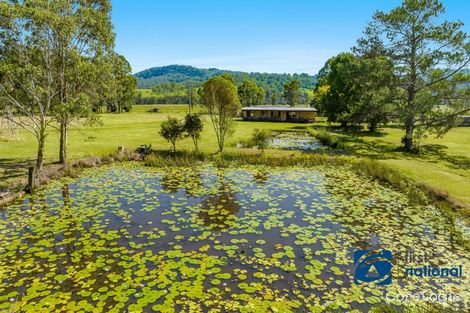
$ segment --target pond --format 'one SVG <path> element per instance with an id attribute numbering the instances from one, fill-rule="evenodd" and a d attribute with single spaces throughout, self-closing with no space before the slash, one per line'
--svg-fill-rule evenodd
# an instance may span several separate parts
<path id="1" fill-rule="evenodd" d="M 269 148 L 279 149 L 286 150 L 291 150 L 312 151 L 319 150 L 327 148 L 321 144 L 319 140 L 307 134 L 303 133 L 280 132 L 274 134 L 269 143 Z"/>
<path id="2" fill-rule="evenodd" d="M 239 168 L 218 168 L 208 165 L 192 168 L 152 169 L 131 162 L 86 170 L 80 178 L 66 178 L 51 184 L 34 196 L 0 212 L 0 310 L 12 305 L 26 312 L 92 311 L 97 312 L 267 312 L 320 312 L 326 308 L 360 312 L 385 301 L 387 293 L 448 292 L 469 298 L 470 286 L 462 277 L 405 277 L 404 267 L 411 266 L 405 257 L 407 252 L 427 253 L 433 266 L 469 266 L 469 252 L 459 245 L 449 221 L 432 208 L 412 205 L 404 195 L 374 181 L 354 174 L 345 167 L 287 167 L 277 168 L 248 166 Z M 353 253 L 364 249 L 387 249 L 393 252 L 392 283 L 386 286 L 357 283 L 353 281 Z"/>

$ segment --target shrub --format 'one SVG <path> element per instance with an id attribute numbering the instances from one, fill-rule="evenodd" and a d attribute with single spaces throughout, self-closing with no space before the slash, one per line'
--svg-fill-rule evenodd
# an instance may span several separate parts
<path id="1" fill-rule="evenodd" d="M 168 117 L 167 120 L 162 122 L 160 132 L 159 132 L 162 137 L 172 144 L 173 148 L 173 151 L 176 152 L 176 142 L 184 138 L 184 127 L 183 123 L 178 120 L 178 119 L 170 117 Z"/>
<path id="2" fill-rule="evenodd" d="M 269 140 L 271 137 L 271 133 L 269 130 L 259 129 L 254 129 L 254 130 L 251 137 L 251 141 L 253 146 L 256 146 L 263 152 L 266 147 L 268 146 Z"/>
<path id="3" fill-rule="evenodd" d="M 336 149 L 343 149 L 345 148 L 345 144 L 343 140 L 339 137 L 326 131 L 321 130 L 323 131 L 313 132 L 309 132 L 320 141 L 320 143 L 326 146 Z"/>
<path id="4" fill-rule="evenodd" d="M 200 137 L 200 135 L 203 129 L 203 122 L 199 114 L 193 114 L 189 113 L 185 116 L 184 123 L 184 130 L 188 135 L 188 136 L 192 138 L 195 147 L 195 151 L 198 151 L 198 141 Z"/>

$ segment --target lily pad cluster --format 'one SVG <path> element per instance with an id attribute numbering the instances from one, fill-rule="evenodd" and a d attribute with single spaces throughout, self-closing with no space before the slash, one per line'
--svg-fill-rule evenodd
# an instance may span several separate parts
<path id="1" fill-rule="evenodd" d="M 256 166 L 237 168 L 216 168 L 210 165 L 193 168 L 178 167 L 162 169 L 145 168 L 133 162 L 86 170 L 80 178 L 66 178 L 53 183 L 35 195 L 0 212 L 0 310 L 11 309 L 23 312 L 318 312 L 330 309 L 359 312 L 385 300 L 385 293 L 451 292 L 469 299 L 470 287 L 463 277 L 428 278 L 404 277 L 404 269 L 410 265 L 405 258 L 406 252 L 427 253 L 433 266 L 470 265 L 469 253 L 455 241 L 455 226 L 432 207 L 414 205 L 402 194 L 371 179 L 354 174 L 346 167 L 289 167 L 275 168 Z M 393 252 L 393 282 L 390 286 L 356 285 L 353 281 L 353 252 L 359 249 L 387 249 Z"/>

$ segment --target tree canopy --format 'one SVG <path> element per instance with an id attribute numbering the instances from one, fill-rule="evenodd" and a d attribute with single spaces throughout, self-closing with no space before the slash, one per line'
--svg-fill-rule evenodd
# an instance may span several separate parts
<path id="1" fill-rule="evenodd" d="M 298 80 L 294 79 L 292 79 L 283 85 L 283 96 L 289 106 L 294 106 L 299 103 L 301 93 L 300 92 L 300 85 Z"/>
<path id="2" fill-rule="evenodd" d="M 240 100 L 241 104 L 245 106 L 251 106 L 260 105 L 264 103 L 265 99 L 265 93 L 264 89 L 260 87 L 254 82 L 250 80 L 245 80 L 242 84 L 238 86 L 238 93 Z"/>
<path id="3" fill-rule="evenodd" d="M 227 74 L 209 78 L 203 85 L 201 91 L 201 97 L 204 105 L 209 113 L 216 135 L 220 152 L 222 152 L 225 144 L 225 140 L 233 131 L 233 126 L 234 118 L 237 114 L 240 107 L 240 102 L 238 96 L 237 88 L 231 75 Z"/>
<path id="4" fill-rule="evenodd" d="M 457 123 L 459 116 L 470 110 L 469 102 L 470 94 L 469 82 L 470 76 L 464 71 L 470 63 L 470 41 L 468 35 L 462 29 L 463 23 L 459 21 L 449 21 L 442 19 L 446 8 L 437 0 L 404 0 L 402 4 L 388 12 L 377 12 L 364 32 L 364 37 L 359 40 L 355 51 L 365 55 L 379 53 L 388 58 L 393 64 L 396 78 L 394 85 L 398 90 L 397 97 L 394 102 L 404 124 L 406 134 L 403 138 L 404 149 L 411 150 L 416 147 L 416 142 L 430 134 L 442 135 Z"/>

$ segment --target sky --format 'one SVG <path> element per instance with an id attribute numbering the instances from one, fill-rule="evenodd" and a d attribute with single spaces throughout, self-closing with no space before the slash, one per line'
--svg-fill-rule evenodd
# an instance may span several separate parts
<path id="1" fill-rule="evenodd" d="M 341 52 L 348 51 L 361 36 L 362 32 L 376 10 L 388 11 L 402 2 L 397 0 L 229 0 L 112 0 L 113 8 L 112 16 L 116 34 L 116 51 L 127 58 L 135 73 L 151 67 L 175 64 L 189 65 L 205 68 L 214 68 L 252 72 L 287 73 L 303 73 L 316 74 L 323 66 L 327 59 Z M 464 30 L 470 34 L 470 0 L 448 0 L 443 2 L 446 8 L 446 18 L 450 20 L 458 19 L 465 23 Z"/>

